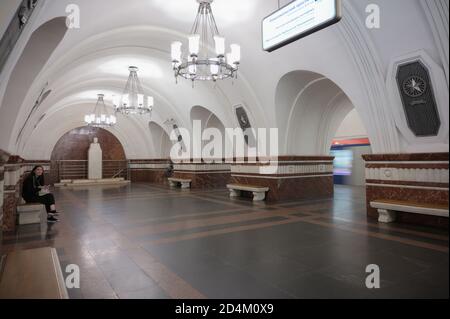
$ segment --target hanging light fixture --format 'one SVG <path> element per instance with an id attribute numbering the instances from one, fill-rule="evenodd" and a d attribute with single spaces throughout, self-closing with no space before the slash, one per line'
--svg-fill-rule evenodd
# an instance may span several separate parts
<path id="1" fill-rule="evenodd" d="M 154 105 L 154 101 L 153 97 L 145 95 L 141 84 L 137 74 L 138 68 L 134 66 L 130 66 L 129 69 L 130 74 L 124 91 L 122 96 L 115 96 L 113 99 L 114 106 L 116 107 L 116 111 L 125 115 L 136 114 L 142 115 L 143 114 L 151 114 Z"/>
<path id="2" fill-rule="evenodd" d="M 98 94 L 98 99 L 95 107 L 93 113 L 85 115 L 84 121 L 88 126 L 99 127 L 110 127 L 116 124 L 117 120 L 115 116 L 110 112 L 105 104 L 104 99 L 104 94 Z"/>
<path id="3" fill-rule="evenodd" d="M 237 72 L 239 67 L 241 56 L 240 46 L 236 44 L 232 44 L 230 53 L 226 53 L 225 38 L 220 35 L 212 11 L 211 6 L 212 0 L 197 0 L 199 7 L 197 15 L 189 37 L 189 52 L 183 55 L 182 47 L 182 43 L 178 41 L 172 43 L 171 49 L 172 62 L 176 80 L 180 76 L 193 81 L 197 80 L 204 81 L 214 81 L 237 77 Z M 209 53 L 215 47 L 215 53 Z"/>

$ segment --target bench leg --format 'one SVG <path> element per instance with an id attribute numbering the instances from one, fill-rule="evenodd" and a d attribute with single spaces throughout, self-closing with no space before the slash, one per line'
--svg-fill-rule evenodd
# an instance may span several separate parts
<path id="1" fill-rule="evenodd" d="M 188 189 L 192 186 L 190 186 L 190 182 L 182 182 L 181 184 L 181 188 L 184 189 Z"/>
<path id="2" fill-rule="evenodd" d="M 394 211 L 383 209 L 378 209 L 379 217 L 378 221 L 382 223 L 390 223 L 395 221 L 396 219 L 396 214 Z"/>
<path id="3" fill-rule="evenodd" d="M 169 181 L 169 184 L 171 188 L 173 188 L 177 187 L 177 183 L 173 181 Z"/>
<path id="4" fill-rule="evenodd" d="M 239 197 L 240 195 L 240 191 L 238 190 L 230 189 L 230 197 L 232 198 Z"/>
<path id="5" fill-rule="evenodd" d="M 265 192 L 253 192 L 253 201 L 264 201 L 265 197 Z"/>

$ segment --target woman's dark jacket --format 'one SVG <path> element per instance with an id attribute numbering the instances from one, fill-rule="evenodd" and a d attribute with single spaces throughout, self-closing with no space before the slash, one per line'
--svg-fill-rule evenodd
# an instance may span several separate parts
<path id="1" fill-rule="evenodd" d="M 33 174 L 29 174 L 25 179 L 22 186 L 22 196 L 24 200 L 28 202 L 32 201 L 37 197 L 39 197 L 40 187 L 45 185 L 44 182 L 44 178 L 43 176 L 39 176 L 39 177 Z"/>

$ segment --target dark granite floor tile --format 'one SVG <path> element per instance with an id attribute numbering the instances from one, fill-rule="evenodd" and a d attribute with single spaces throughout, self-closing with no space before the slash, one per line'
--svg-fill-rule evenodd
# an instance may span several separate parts
<path id="1" fill-rule="evenodd" d="M 139 241 L 138 242 L 154 240 L 158 239 L 174 237 L 186 235 L 217 230 L 227 229 L 228 228 L 246 226 L 260 224 L 265 223 L 276 222 L 286 220 L 286 217 L 271 217 L 269 218 L 263 218 L 259 219 L 240 222 L 222 224 L 209 226 L 199 227 L 177 231 L 170 232 L 166 232 L 161 234 L 147 235 L 137 237 L 132 239 Z"/>
<path id="2" fill-rule="evenodd" d="M 242 299 L 289 299 L 293 296 L 276 287 L 260 281 L 251 275 L 247 273 L 226 265 L 222 265 L 221 267 L 209 268 L 200 272 L 195 271 L 184 274 L 184 278 L 209 298 Z"/>
<path id="3" fill-rule="evenodd" d="M 121 299 L 147 299 L 145 300 L 154 299 L 170 299 L 159 287 L 155 287 L 153 288 L 147 288 L 147 289 L 130 292 L 122 292 L 117 295 Z"/>
<path id="4" fill-rule="evenodd" d="M 261 281 L 275 285 L 288 279 L 294 279 L 299 277 L 304 274 L 313 270 L 312 268 L 280 256 L 274 255 L 276 256 L 268 256 L 260 260 L 256 260 L 243 266 L 242 269 L 256 278 Z M 231 263 L 235 266 L 240 266 L 239 263 Z"/>
<path id="5" fill-rule="evenodd" d="M 105 273 L 105 277 L 117 295 L 125 293 L 134 292 L 144 290 L 153 289 L 157 289 L 158 287 L 156 283 L 142 271 L 138 269 L 124 269 L 120 270 L 112 271 Z"/>
<path id="6" fill-rule="evenodd" d="M 202 295 L 212 298 L 448 298 L 449 253 L 444 250 L 448 245 L 448 232 L 407 225 L 395 225 L 396 229 L 387 227 L 380 228 L 374 223 L 367 225 L 364 188 L 336 186 L 334 199 L 294 201 L 282 203 L 254 203 L 249 199 L 231 201 L 226 190 L 200 190 L 184 192 L 157 185 L 135 183 L 121 188 L 91 187 L 84 189 L 60 189 L 55 193 L 63 212 L 60 223 L 52 226 L 42 225 L 20 226 L 17 231 L 3 234 L 0 252 L 46 246 L 56 247 L 63 271 L 68 264 L 79 264 L 81 273 L 81 289 L 68 292 L 72 298 L 101 298 L 158 299 L 179 294 L 174 287 L 185 289 L 188 295 Z M 215 217 L 245 217 L 251 213 L 266 212 L 275 213 L 289 207 L 291 216 L 301 217 L 314 216 L 315 220 L 276 225 L 278 221 L 286 220 L 284 216 L 266 217 L 250 221 L 243 220 L 219 225 L 207 224 Z M 373 263 L 380 267 L 381 290 L 370 290 L 365 287 L 366 266 Z M 175 231 L 163 231 L 155 236 L 145 236 L 146 226 L 150 229 L 172 222 L 179 223 Z M 239 226 L 253 226 L 261 223 L 276 223 L 265 228 L 248 229 L 217 235 L 214 231 Z M 419 247 L 412 242 L 407 246 L 402 239 L 424 244 L 432 244 L 444 251 Z M 435 239 L 417 234 L 407 234 L 396 228 L 442 236 Z M 177 236 L 181 239 L 170 243 L 159 242 L 149 243 L 141 240 L 168 239 Z M 210 236 L 184 240 L 179 236 L 200 233 Z M 192 222 L 206 221 L 201 227 L 192 227 Z M 373 234 L 389 235 L 393 238 L 375 238 Z M 133 228 L 143 231 L 134 237 Z"/>
<path id="7" fill-rule="evenodd" d="M 357 287 L 344 281 L 335 279 L 319 273 L 312 272 L 303 275 L 293 280 L 287 280 L 276 285 L 278 287 L 290 293 L 300 299 L 363 299 L 367 297 L 367 289 Z"/>

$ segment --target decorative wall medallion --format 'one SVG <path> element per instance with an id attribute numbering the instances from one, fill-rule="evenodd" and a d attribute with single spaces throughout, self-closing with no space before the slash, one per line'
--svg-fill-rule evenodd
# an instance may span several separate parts
<path id="1" fill-rule="evenodd" d="M 239 124 L 241 128 L 244 132 L 252 128 L 249 118 L 245 109 L 241 106 L 240 106 L 235 109 L 237 119 Z M 249 141 L 254 141 L 255 139 L 253 135 L 250 131 L 247 131 L 248 134 L 252 134 L 251 135 L 249 140 L 249 135 L 245 135 L 244 137 L 247 144 L 249 144 Z"/>
<path id="2" fill-rule="evenodd" d="M 404 81 L 403 86 L 403 90 L 405 94 L 413 98 L 416 98 L 422 96 L 426 92 L 427 86 L 427 85 L 424 79 L 419 76 L 415 75 L 408 78 Z"/>
<path id="3" fill-rule="evenodd" d="M 251 124 L 249 120 L 248 116 L 244 108 L 243 107 L 240 107 L 236 108 L 236 115 L 240 126 L 244 131 L 247 129 L 251 128 Z"/>
<path id="4" fill-rule="evenodd" d="M 413 133 L 418 137 L 438 136 L 441 123 L 431 81 L 427 67 L 419 60 L 398 66 L 396 78 L 408 126 Z"/>
<path id="5" fill-rule="evenodd" d="M 391 178 L 393 175 L 392 171 L 388 169 L 386 169 L 385 171 L 384 169 L 384 174 L 386 178 Z"/>
<path id="6" fill-rule="evenodd" d="M 182 135 L 177 125 L 175 123 L 173 126 L 173 130 L 174 130 L 177 137 L 178 141 L 180 144 L 182 150 L 185 151 L 186 151 L 186 147 L 184 143 Z"/>

